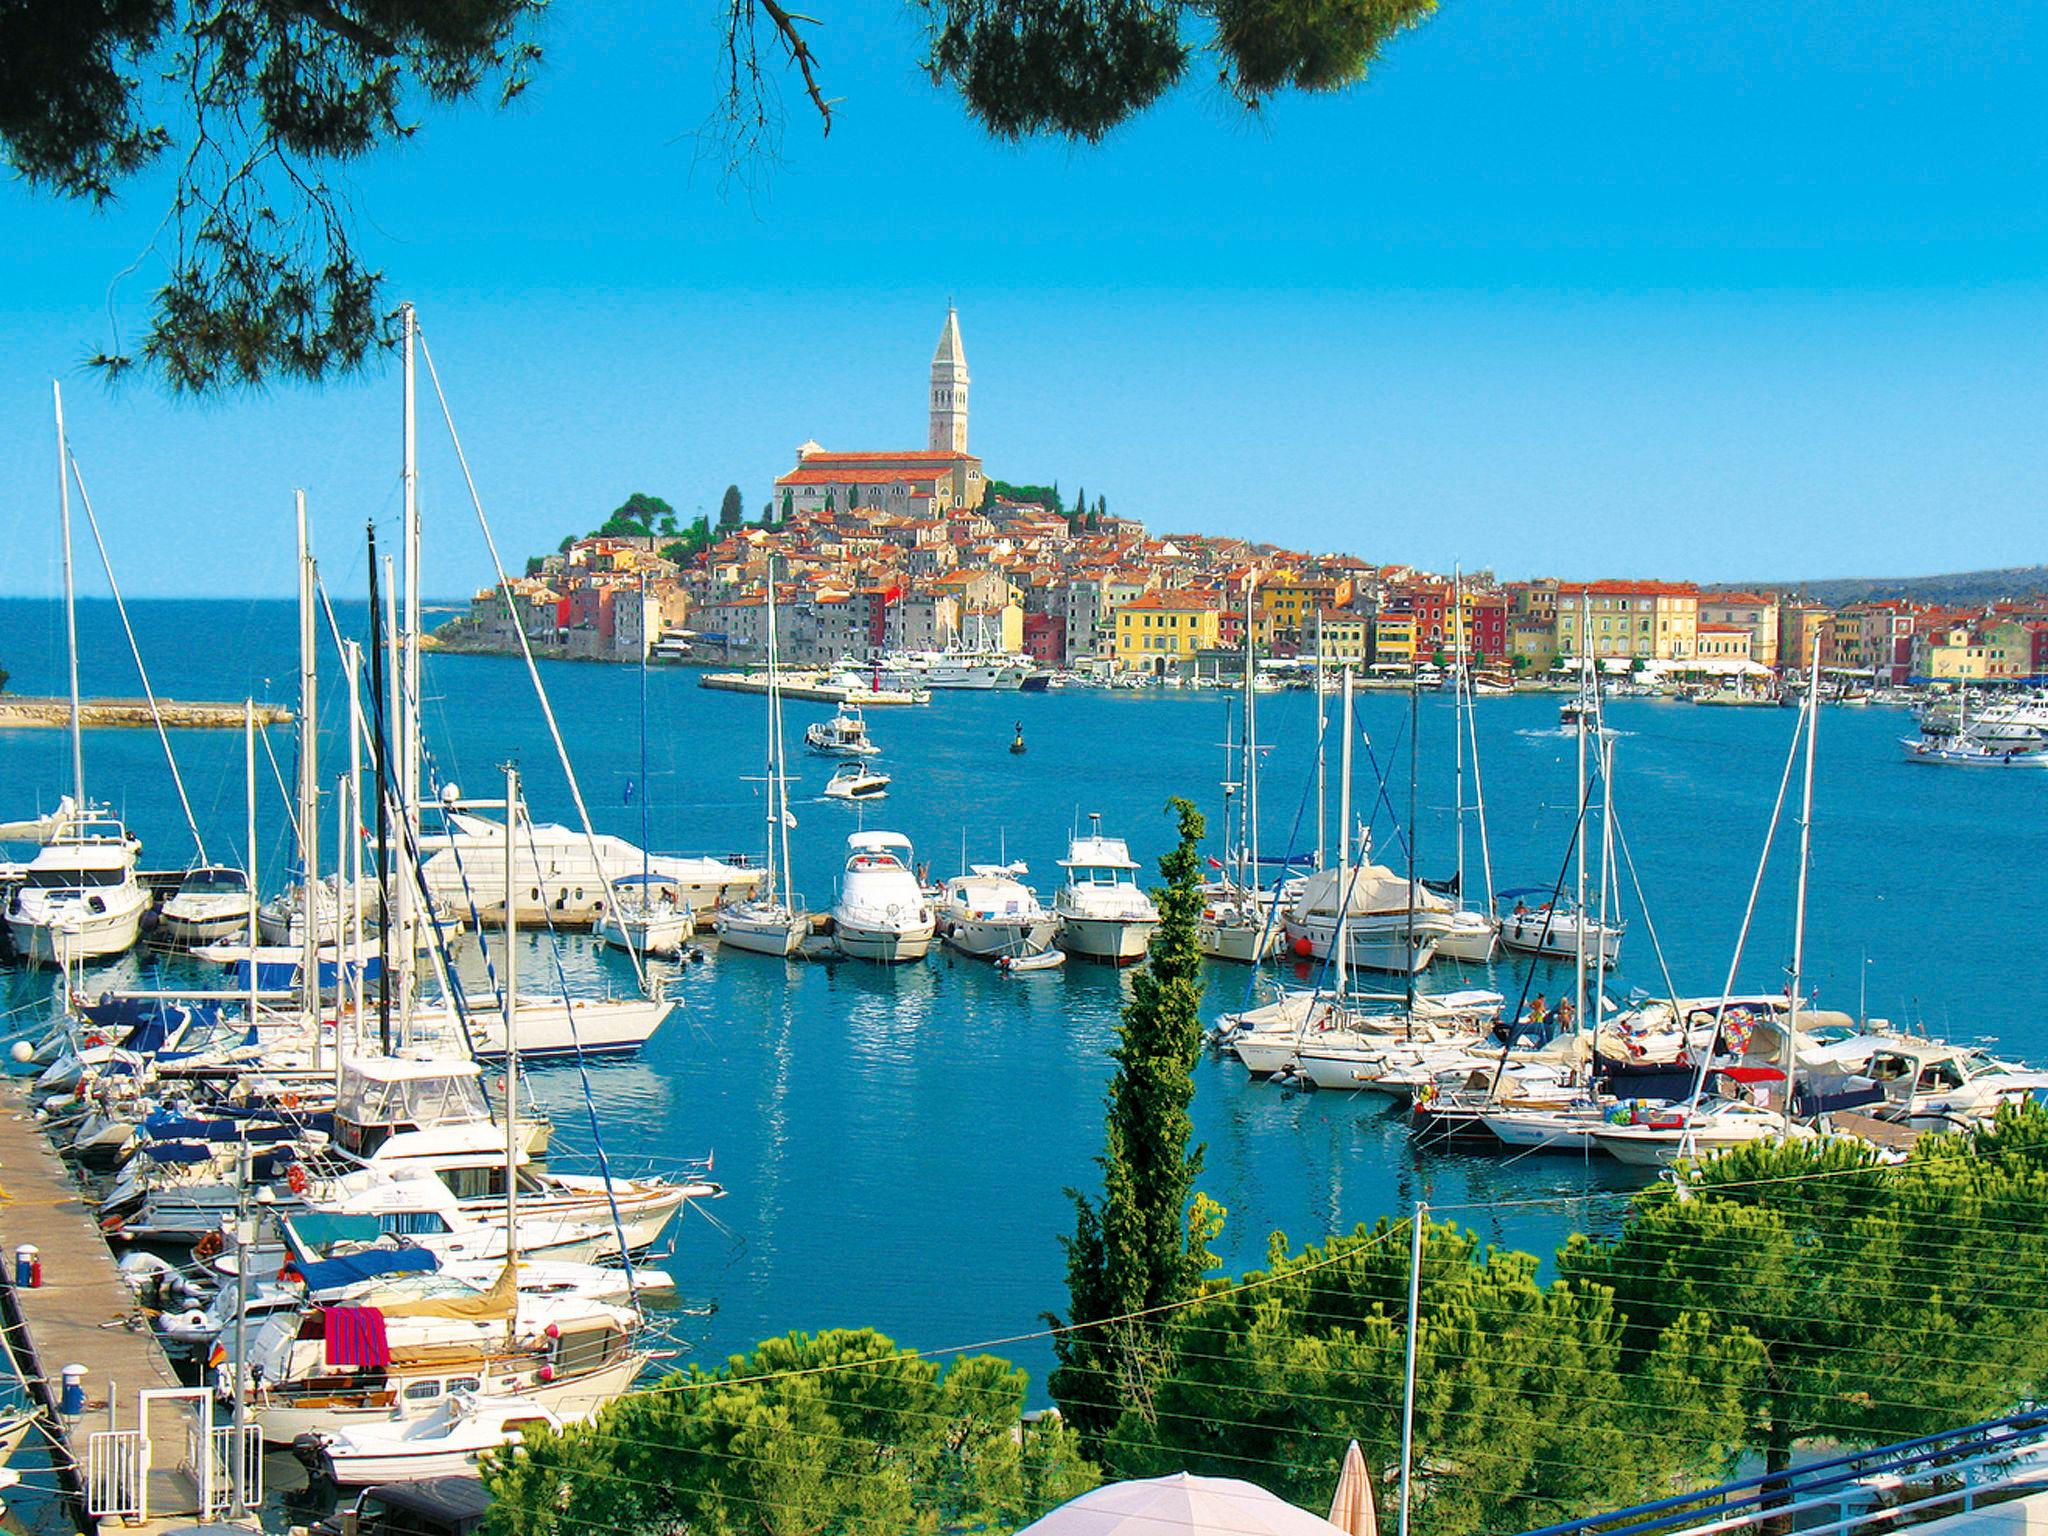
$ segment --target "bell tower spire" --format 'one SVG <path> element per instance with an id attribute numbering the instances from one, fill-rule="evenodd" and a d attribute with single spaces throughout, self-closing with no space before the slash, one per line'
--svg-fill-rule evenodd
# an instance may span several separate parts
<path id="1" fill-rule="evenodd" d="M 949 304 L 948 315 L 932 361 L 931 380 L 929 448 L 934 451 L 964 454 L 968 452 L 968 422 L 969 376 L 955 308 Z"/>

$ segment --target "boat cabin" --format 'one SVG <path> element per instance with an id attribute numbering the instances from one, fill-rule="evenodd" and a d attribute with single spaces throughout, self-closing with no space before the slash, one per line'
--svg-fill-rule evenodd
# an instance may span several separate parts
<path id="1" fill-rule="evenodd" d="M 372 1058 L 348 1061 L 344 1066 L 335 1108 L 333 1140 L 337 1147 L 357 1158 L 370 1158 L 395 1135 L 458 1127 L 491 1125 L 492 1117 L 482 1091 L 480 1068 L 474 1062 L 445 1059 Z"/>

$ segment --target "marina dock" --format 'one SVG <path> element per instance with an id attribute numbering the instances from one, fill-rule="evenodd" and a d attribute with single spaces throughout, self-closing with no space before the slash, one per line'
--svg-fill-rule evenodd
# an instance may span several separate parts
<path id="1" fill-rule="evenodd" d="M 778 677 L 778 688 L 783 697 L 821 702 L 852 703 L 868 707 L 907 705 L 928 702 L 928 694 L 917 694 L 901 689 L 881 689 L 830 681 L 830 674 L 818 672 L 786 671 Z M 699 686 L 708 689 L 764 694 L 768 691 L 766 673 L 706 673 L 699 677 Z"/>
<path id="2" fill-rule="evenodd" d="M 191 1469 L 194 1411 L 211 1418 L 210 1393 L 195 1394 L 181 1384 L 123 1280 L 91 1207 L 29 1111 L 24 1082 L 10 1079 L 0 1088 L 0 1243 L 7 1271 L 0 1287 L 0 1317 L 27 1385 L 54 1433 L 52 1461 L 85 1528 L 137 1529 L 137 1522 L 87 1515 L 90 1441 L 107 1429 L 130 1431 L 127 1445 L 102 1450 L 128 1456 L 129 1467 L 140 1465 L 139 1405 L 145 1392 L 179 1392 L 183 1400 L 154 1400 L 147 1434 L 147 1521 L 187 1525 L 203 1513 L 198 1481 Z M 15 1248 L 31 1242 L 39 1248 L 44 1282 L 33 1289 L 14 1284 Z M 74 1419 L 61 1412 L 62 1372 L 74 1365 L 84 1367 L 85 1411 Z"/>
<path id="3" fill-rule="evenodd" d="M 243 702 L 192 702 L 158 699 L 157 710 L 166 729 L 241 729 L 244 723 Z M 70 704 L 63 698 L 35 698 L 0 696 L 0 729 L 68 729 Z M 147 699 L 96 699 L 82 701 L 80 712 L 82 728 L 152 729 L 156 723 Z M 290 724 L 294 717 L 290 708 L 260 703 L 254 709 L 255 722 L 261 726 Z"/>

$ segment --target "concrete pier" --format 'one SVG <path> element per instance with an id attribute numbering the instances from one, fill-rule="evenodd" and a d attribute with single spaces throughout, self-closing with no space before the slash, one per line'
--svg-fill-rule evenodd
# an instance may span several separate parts
<path id="1" fill-rule="evenodd" d="M 187 702 L 159 698 L 156 706 L 166 729 L 242 729 L 244 722 L 244 703 Z M 69 704 L 67 699 L 0 696 L 0 730 L 30 728 L 66 729 L 69 724 Z M 155 720 L 147 699 L 96 699 L 82 701 L 80 712 L 81 728 L 154 728 Z M 261 703 L 253 710 L 258 726 L 288 725 L 293 717 L 290 709 Z"/>
<path id="2" fill-rule="evenodd" d="M 110 1427 L 135 1430 L 139 1392 L 182 1387 L 123 1279 L 89 1204 L 29 1111 L 23 1080 L 9 1079 L 0 1084 L 0 1249 L 5 1268 L 0 1307 L 16 1357 L 55 1431 L 55 1461 L 65 1470 L 82 1523 L 91 1528 L 83 1506 L 88 1437 Z M 164 1519 L 186 1524 L 199 1512 L 198 1484 L 190 1469 L 189 1414 L 166 1405 L 151 1414 L 150 1525 Z M 85 1367 L 86 1410 L 74 1420 L 61 1413 L 61 1372 L 72 1365 Z M 14 1285 L 14 1250 L 25 1243 L 40 1249 L 44 1284 L 33 1289 Z M 108 1520 L 108 1528 L 136 1529 Z"/>

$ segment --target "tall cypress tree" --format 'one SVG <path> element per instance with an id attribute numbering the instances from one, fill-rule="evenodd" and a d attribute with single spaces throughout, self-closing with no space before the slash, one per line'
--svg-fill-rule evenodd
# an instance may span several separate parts
<path id="1" fill-rule="evenodd" d="M 1204 1273 L 1217 1262 L 1206 1246 L 1222 1227 L 1223 1209 L 1195 1190 L 1204 1150 L 1192 1142 L 1192 1071 L 1200 1053 L 1202 965 L 1199 937 L 1204 819 L 1191 802 L 1175 796 L 1167 806 L 1178 822 L 1179 843 L 1159 861 L 1166 887 L 1153 893 L 1161 915 L 1119 1026 L 1115 1076 L 1109 1090 L 1100 1203 L 1069 1189 L 1077 1213 L 1074 1234 L 1061 1240 L 1067 1256 L 1070 1327 L 1054 1338 L 1058 1365 L 1047 1383 L 1064 1416 L 1089 1440 L 1099 1440 L 1125 1409 L 1146 1410 L 1155 1384 L 1169 1371 L 1164 1308 L 1196 1296 Z"/>

